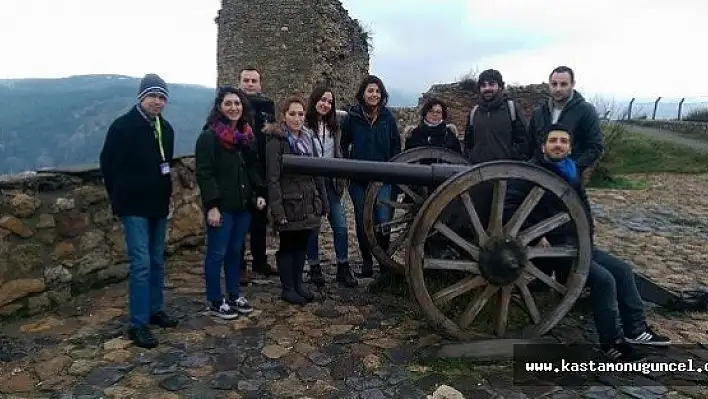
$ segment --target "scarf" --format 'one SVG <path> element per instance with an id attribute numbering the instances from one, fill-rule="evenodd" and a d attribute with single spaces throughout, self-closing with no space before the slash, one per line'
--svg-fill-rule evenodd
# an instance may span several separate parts
<path id="1" fill-rule="evenodd" d="M 215 121 L 209 127 L 214 131 L 216 136 L 224 147 L 230 150 L 235 149 L 237 145 L 245 147 L 251 146 L 254 136 L 251 126 L 247 123 L 243 123 L 243 130 L 235 130 L 230 127 L 231 126 L 220 121 Z"/>
<path id="2" fill-rule="evenodd" d="M 548 161 L 561 176 L 565 178 L 568 182 L 573 183 L 577 182 L 578 178 L 577 172 L 577 168 L 575 162 L 571 159 L 567 157 L 562 160 L 556 161 L 548 159 Z"/>
<path id="3" fill-rule="evenodd" d="M 297 137 L 289 130 L 285 124 L 282 124 L 281 127 L 286 136 L 290 149 L 292 153 L 297 155 L 312 156 L 313 154 L 312 148 L 308 142 L 309 141 L 306 133 L 301 130 L 299 136 Z"/>
<path id="4" fill-rule="evenodd" d="M 423 118 L 423 121 L 426 126 L 431 127 L 436 127 L 443 123 L 444 122 L 442 119 L 438 122 L 437 123 L 433 123 L 429 121 L 425 118 Z"/>

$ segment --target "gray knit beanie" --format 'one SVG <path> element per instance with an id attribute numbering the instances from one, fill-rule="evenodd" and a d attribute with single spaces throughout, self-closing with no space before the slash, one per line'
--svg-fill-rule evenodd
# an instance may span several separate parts
<path id="1" fill-rule="evenodd" d="M 168 98 L 168 90 L 165 81 L 156 74 L 146 74 L 141 81 L 138 94 L 138 100 L 141 101 L 149 94 L 160 94 Z"/>

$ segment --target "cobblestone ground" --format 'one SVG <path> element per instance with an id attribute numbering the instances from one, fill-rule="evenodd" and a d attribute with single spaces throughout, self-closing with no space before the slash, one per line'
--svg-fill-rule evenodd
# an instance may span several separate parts
<path id="1" fill-rule="evenodd" d="M 417 356 L 419 350 L 442 339 L 429 327 L 411 300 L 390 294 L 370 294 L 363 286 L 357 289 L 342 289 L 330 282 L 313 303 L 298 308 L 280 302 L 277 279 L 257 280 L 244 289 L 256 310 L 250 316 L 227 322 L 204 315 L 202 254 L 197 251 L 178 254 L 170 258 L 166 292 L 168 311 L 180 318 L 180 327 L 170 330 L 155 330 L 161 346 L 153 350 L 138 349 L 123 337 L 126 314 L 126 284 L 118 284 L 77 298 L 74 303 L 38 317 L 3 324 L 0 328 L 0 398 L 270 398 L 425 398 L 442 382 L 454 387 L 468 398 L 649 398 L 707 397 L 708 378 L 696 373 L 645 377 L 620 374 L 598 380 L 590 386 L 578 387 L 550 384 L 526 388 L 510 386 L 509 369 L 502 365 L 475 365 L 463 371 L 438 364 L 421 364 Z M 633 262 L 636 267 L 670 288 L 694 288 L 707 282 L 703 266 L 708 252 L 703 244 L 708 232 L 708 177 L 648 176 L 649 189 L 623 192 L 595 191 L 591 194 L 597 211 L 598 244 Z M 677 342 L 695 344 L 692 350 L 657 351 L 652 360 L 686 360 L 687 355 L 699 362 L 708 362 L 708 351 L 696 344 L 707 341 L 708 318 L 704 313 L 673 314 L 649 308 L 650 323 Z M 555 328 L 552 335 L 563 342 L 586 342 L 594 340 L 594 331 L 583 302 Z M 330 241 L 322 247 L 326 256 L 332 250 Z"/>

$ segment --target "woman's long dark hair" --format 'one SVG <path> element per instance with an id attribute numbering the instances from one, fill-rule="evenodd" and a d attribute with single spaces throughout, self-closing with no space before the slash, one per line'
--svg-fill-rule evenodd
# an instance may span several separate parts
<path id="1" fill-rule="evenodd" d="M 356 94 L 356 99 L 362 107 L 366 107 L 366 103 L 364 99 L 364 94 L 366 89 L 369 84 L 375 84 L 379 87 L 381 95 L 379 106 L 382 107 L 386 107 L 389 97 L 389 95 L 384 85 L 382 80 L 378 77 L 374 75 L 367 75 L 361 82 Z"/>
<path id="2" fill-rule="evenodd" d="M 329 87 L 324 86 L 320 86 L 315 88 L 311 94 L 307 107 L 305 118 L 305 125 L 309 128 L 317 135 L 318 133 L 317 129 L 319 120 L 319 113 L 316 109 L 317 104 L 324 94 L 328 92 L 332 94 L 332 102 L 330 111 L 321 118 L 332 136 L 339 128 L 336 113 L 336 105 L 334 93 Z"/>
<path id="3" fill-rule="evenodd" d="M 242 104 L 242 114 L 236 125 L 237 129 L 241 130 L 244 124 L 247 123 L 251 125 L 253 124 L 253 112 L 252 107 L 245 93 L 240 89 L 228 86 L 218 88 L 216 97 L 215 97 L 213 106 L 203 128 L 204 130 L 217 121 L 227 124 L 230 122 L 223 114 L 220 110 L 220 106 L 225 96 L 229 94 L 236 94 L 239 98 Z"/>

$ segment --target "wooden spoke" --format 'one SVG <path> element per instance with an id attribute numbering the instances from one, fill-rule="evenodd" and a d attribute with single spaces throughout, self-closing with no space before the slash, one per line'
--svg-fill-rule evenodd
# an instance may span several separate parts
<path id="1" fill-rule="evenodd" d="M 479 274 L 478 262 L 459 260 L 453 260 L 430 258 L 426 258 L 424 261 L 424 269 L 446 270 L 450 270 L 470 272 L 472 273 Z"/>
<path id="2" fill-rule="evenodd" d="M 469 192 L 465 192 L 461 196 L 463 203 L 471 222 L 475 232 L 478 238 L 478 245 L 482 247 L 488 238 L 487 232 L 482 225 L 481 221 L 474 205 L 470 196 Z"/>
<path id="3" fill-rule="evenodd" d="M 509 306 L 511 300 L 513 285 L 509 285 L 502 287 L 499 297 L 500 299 L 500 304 L 498 312 L 496 315 L 495 331 L 497 336 L 501 337 L 505 335 L 508 322 L 508 318 Z"/>
<path id="4" fill-rule="evenodd" d="M 437 222 L 434 227 L 438 232 L 450 240 L 471 255 L 473 259 L 479 259 L 479 247 L 477 247 L 460 236 L 448 226 L 441 222 Z"/>
<path id="5" fill-rule="evenodd" d="M 383 222 L 376 225 L 377 232 L 382 232 L 387 229 L 404 224 L 412 222 L 414 217 L 411 215 L 406 215 L 393 219 L 387 222 Z"/>
<path id="6" fill-rule="evenodd" d="M 576 257 L 578 254 L 578 248 L 574 247 L 550 247 L 546 248 L 540 247 L 527 247 L 527 255 L 528 259 L 541 258 L 559 258 Z"/>
<path id="7" fill-rule="evenodd" d="M 522 203 L 514 213 L 511 219 L 509 220 L 504 228 L 505 233 L 513 237 L 517 235 L 521 227 L 522 226 L 545 193 L 545 191 L 541 187 L 535 186 L 526 197 Z"/>
<path id="8" fill-rule="evenodd" d="M 503 212 L 507 186 L 507 182 L 504 180 L 498 180 L 494 182 L 492 204 L 489 222 L 488 231 L 490 235 L 497 235 L 502 232 Z"/>
<path id="9" fill-rule="evenodd" d="M 479 291 L 476 296 L 472 299 L 460 318 L 459 324 L 462 329 L 467 329 L 473 322 L 492 296 L 498 291 L 500 287 L 491 285 L 487 285 L 483 291 Z"/>
<path id="10" fill-rule="evenodd" d="M 387 253 L 389 256 L 393 256 L 403 245 L 406 242 L 407 236 L 406 234 L 399 234 L 393 242 L 391 242 L 388 250 Z"/>
<path id="11" fill-rule="evenodd" d="M 435 293 L 432 297 L 433 302 L 437 304 L 438 306 L 446 304 L 455 298 L 468 292 L 476 288 L 481 287 L 487 284 L 483 277 L 478 275 L 479 276 L 471 276 L 459 281 L 454 284 Z"/>
<path id="12" fill-rule="evenodd" d="M 398 184 L 400 185 L 396 185 L 408 196 L 412 198 L 415 203 L 421 203 L 425 200 L 424 199 L 423 197 L 416 193 L 406 185 L 404 185 Z"/>
<path id="13" fill-rule="evenodd" d="M 559 213 L 542 221 L 535 225 L 526 229 L 519 234 L 519 238 L 524 245 L 526 245 L 530 242 L 544 235 L 569 222 L 571 218 L 569 214 L 564 212 L 565 213 Z"/>
<path id="14" fill-rule="evenodd" d="M 525 272 L 539 279 L 562 295 L 565 295 L 567 291 L 566 287 L 561 284 L 555 280 L 550 276 L 539 269 L 532 263 L 526 261 Z"/>
<path id="15" fill-rule="evenodd" d="M 540 313 L 535 303 L 533 296 L 530 291 L 527 282 L 522 278 L 515 283 L 519 289 L 522 298 L 526 308 L 534 324 L 538 324 L 541 319 Z"/>
<path id="16" fill-rule="evenodd" d="M 408 203 L 389 200 L 382 199 L 378 199 L 377 202 L 377 206 L 386 206 L 397 209 L 410 210 L 414 209 L 417 205 L 418 204 L 412 203 Z"/>

